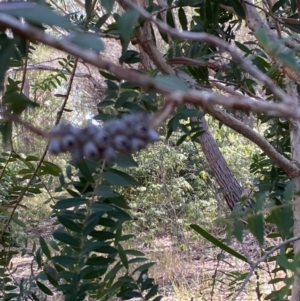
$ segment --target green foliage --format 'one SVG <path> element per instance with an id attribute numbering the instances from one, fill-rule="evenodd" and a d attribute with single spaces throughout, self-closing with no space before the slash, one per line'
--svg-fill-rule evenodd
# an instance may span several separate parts
<path id="1" fill-rule="evenodd" d="M 184 91 L 187 91 L 188 89 L 188 88 L 187 84 L 180 80 L 178 77 L 168 75 L 166 76 L 158 76 L 155 78 L 155 82 L 156 82 L 164 87 L 171 89 L 176 89 Z"/>
<path id="2" fill-rule="evenodd" d="M 72 29 L 71 25 L 65 17 L 61 16 L 53 11 L 50 7 L 46 5 L 29 3 L 28 5 L 24 5 L 20 8 L 12 6 L 5 7 L 4 10 L 0 8 L 0 12 L 16 17 L 23 17 L 27 21 L 31 23 L 38 24 L 42 24 L 40 23 L 46 24 L 52 26 L 57 26 L 61 27 L 65 29 Z"/>
<path id="3" fill-rule="evenodd" d="M 6 33 L 0 30 L 0 67 L 1 65 L 0 72 L 0 89 L 3 90 L 4 84 L 4 80 L 6 72 L 10 65 L 11 64 L 15 64 L 17 61 L 19 66 L 20 64 L 20 58 L 25 55 L 24 50 L 24 44 L 26 44 L 26 42 L 17 37 L 16 37 L 12 39 L 9 38 Z"/>
<path id="4" fill-rule="evenodd" d="M 16 291 L 22 290 L 23 285 L 26 286 L 26 280 L 20 284 L 20 288 L 17 286 L 7 269 L 8 267 L 13 270 L 13 266 L 11 262 L 12 257 L 18 255 L 22 250 L 12 234 L 11 229 L 13 225 L 18 225 L 24 229 L 27 226 L 22 222 L 18 213 L 14 211 L 10 212 L 9 208 L 14 208 L 22 199 L 24 196 L 28 196 L 32 194 L 36 195 L 41 193 L 41 190 L 44 186 L 38 173 L 34 173 L 35 167 L 35 158 L 31 156 L 25 157 L 21 157 L 14 152 L 10 153 L 1 153 L 1 175 L 0 180 L 2 188 L 0 199 L 0 213 L 1 211 L 0 227 L 1 243 L 2 247 L 0 258 L 0 275 L 3 295 L 1 297 L 6 300 L 20 296 Z M 35 293 L 36 289 L 32 286 L 32 292 L 27 292 L 23 293 L 27 296 Z M 12 225 L 9 222 L 11 218 Z M 12 250 L 10 247 L 16 247 Z M 56 165 L 55 168 L 60 169 Z M 50 165 L 54 167 L 54 164 Z"/>
<path id="5" fill-rule="evenodd" d="M 126 246 L 135 235 L 127 234 L 128 230 L 143 232 L 145 237 L 152 239 L 158 235 L 174 235 L 179 241 L 187 233 L 192 233 L 189 226 L 221 251 L 220 260 L 227 255 L 249 264 L 249 272 L 231 270 L 227 272 L 229 297 L 255 272 L 257 299 L 261 299 L 260 284 L 257 267 L 239 251 L 228 245 L 232 237 L 243 243 L 246 231 L 251 233 L 257 241 L 262 259 L 270 268 L 272 292 L 265 296 L 265 300 L 287 300 L 300 255 L 294 253 L 292 241 L 275 250 L 268 244 L 268 239 L 286 240 L 292 238 L 294 182 L 263 153 L 259 154 L 256 149 L 210 118 L 211 128 L 231 170 L 245 186 L 251 186 L 250 192 L 243 196 L 229 215 L 218 220 L 226 226 L 227 239 L 219 239 L 219 233 L 211 233 L 214 229 L 211 221 L 217 217 L 217 205 L 214 199 L 220 191 L 214 188 L 217 175 L 213 175 L 200 154 L 198 143 L 203 131 L 199 120 L 205 115 L 201 108 L 182 105 L 177 107 L 164 126 L 159 129 L 162 141 L 146 150 L 128 157 L 121 157 L 110 163 L 87 161 L 66 163 L 63 158 L 58 165 L 46 156 L 36 155 L 42 144 L 38 144 L 31 154 L 27 142 L 21 141 L 19 128 L 15 128 L 11 120 L 1 119 L 0 126 L 4 147 L 11 150 L 0 155 L 0 183 L 2 187 L 0 194 L 0 297 L 4 300 L 42 300 L 61 291 L 65 300 L 83 300 L 88 296 L 97 300 L 108 300 L 115 296 L 122 299 L 141 298 L 145 300 L 160 300 L 158 285 L 148 272 L 153 265 L 142 252 Z M 71 98 L 70 109 L 55 102 L 52 95 L 69 84 L 71 88 L 77 64 L 74 58 L 68 55 L 59 58 L 52 72 L 32 75 L 31 90 L 34 100 L 24 92 L 24 82 L 28 61 L 33 60 L 40 47 L 22 38 L 14 31 L 8 31 L 0 27 L 0 89 L 2 93 L 2 109 L 30 119 L 47 127 L 55 121 L 44 117 L 52 114 L 78 111 L 83 118 L 70 114 L 69 120 L 81 124 L 95 113 L 87 103 L 85 113 L 78 107 L 83 101 L 82 85 L 75 91 L 72 99 L 69 94 L 55 94 L 66 99 Z M 257 41 L 236 41 L 236 34 L 246 14 L 240 1 L 178 1 L 166 10 L 150 1 L 147 10 L 160 21 L 165 20 L 170 27 L 177 28 L 176 15 L 183 30 L 212 34 L 237 47 L 257 68 L 277 83 L 283 89 L 287 89 L 284 74 L 273 59 L 299 72 L 295 49 L 281 51 L 282 44 L 290 42 L 290 37 L 272 42 L 265 30 L 256 31 Z M 143 59 L 142 53 L 130 47 L 145 21 L 135 9 L 115 13 L 116 1 L 104 0 L 99 2 L 105 13 L 99 11 L 92 1 L 87 0 L 77 13 L 69 3 L 62 9 L 67 15 L 59 15 L 50 6 L 23 2 L 24 7 L 1 6 L 1 12 L 35 26 L 36 28 L 52 32 L 55 27 L 68 31 L 67 41 L 85 50 L 91 49 L 98 53 L 105 49 L 104 41 L 98 37 L 109 36 L 119 40 L 122 47 L 118 63 L 135 68 Z M 163 31 L 158 30 L 165 44 L 165 57 L 169 59 L 180 57 L 209 62 L 221 57 L 223 61 L 211 70 L 208 64 L 178 66 L 179 77 L 163 74 L 152 65 L 146 72 L 157 86 L 171 90 L 187 91 L 189 86 L 184 77 L 206 88 L 213 86 L 212 78 L 253 98 L 259 89 L 266 101 L 277 101 L 276 97 L 256 79 L 251 78 L 238 62 L 223 54 L 223 50 L 216 46 L 192 40 L 172 39 Z M 105 96 L 98 104 L 94 119 L 101 123 L 129 112 L 157 112 L 164 100 L 150 88 L 145 91 L 128 81 L 121 81 L 115 77 L 111 68 L 111 74 L 101 69 L 100 74 L 105 80 Z M 46 192 L 55 227 L 50 240 L 42 237 L 22 246 L 14 230 L 26 227 L 26 220 L 20 212 L 23 198 L 40 195 L 44 198 Z M 256 128 L 275 149 L 287 159 L 291 159 L 290 126 L 287 121 L 258 113 L 255 117 Z M 12 276 L 14 255 L 31 255 L 39 271 L 31 270 L 29 275 L 16 282 Z M 277 20 L 298 19 L 296 1 L 277 1 L 271 9 Z M 281 22 L 289 34 L 300 32 L 298 22 Z M 22 67 L 24 78 L 20 76 L 12 77 L 8 72 L 10 67 Z M 245 117 L 248 113 L 227 110 L 228 115 Z M 42 100 L 48 99 L 51 94 L 46 110 Z M 89 79 L 96 79 L 95 75 L 89 70 Z M 154 33 L 154 25 L 150 24 L 150 32 Z M 279 271 L 283 277 L 276 276 Z"/>
<path id="6" fill-rule="evenodd" d="M 50 283 L 56 290 L 62 292 L 67 300 L 83 300 L 87 294 L 98 299 L 106 300 L 115 294 L 124 299 L 144 295 L 145 300 L 150 300 L 157 295 L 157 287 L 154 283 L 152 278 L 147 277 L 147 271 L 153 264 L 143 262 L 147 261 L 143 254 L 137 251 L 124 249 L 121 244 L 131 237 L 122 234 L 123 222 L 131 219 L 130 215 L 122 208 L 127 208 L 126 203 L 122 196 L 117 194 L 106 177 L 109 173 L 119 175 L 120 179 L 114 185 L 118 184 L 122 185 L 125 181 L 126 186 L 137 184 L 131 176 L 110 167 L 106 166 L 102 172 L 99 168 L 104 165 L 100 162 L 92 165 L 87 164 L 88 168 L 85 172 L 90 174 L 86 178 L 79 169 L 67 167 L 68 176 L 63 183 L 63 187 L 57 187 L 63 190 L 66 194 L 74 188 L 79 197 L 59 197 L 59 201 L 55 202 L 53 206 L 53 214 L 61 225 L 52 235 L 58 243 L 54 245 L 40 237 L 40 248 L 30 251 L 35 255 L 35 259 L 41 271 L 34 279 L 35 285 L 25 292 L 20 288 L 6 285 L 2 291 L 15 290 L 14 297 L 23 298 L 28 295 L 35 296 L 39 300 L 36 294 L 37 288 L 47 295 L 53 295 L 53 288 L 49 288 Z M 3 248 L 1 262 L 2 269 L 1 278 L 5 284 L 12 281 L 5 269 L 9 264 L 14 253 L 8 248 L 11 243 L 10 232 L 4 232 L 2 243 Z M 17 163 L 25 163 L 29 167 L 34 166 L 28 161 L 11 155 L 6 163 L 7 173 L 10 162 Z M 96 178 L 98 183 L 102 179 L 102 192 L 99 196 L 99 184 L 94 183 Z M 9 200 L 2 199 L 2 205 L 7 204 Z M 18 187 L 9 187 L 7 189 L 14 189 L 18 192 Z M 27 170 L 29 174 L 33 172 L 35 168 Z M 9 212 L 3 211 L 3 216 Z M 3 224 L 4 228 L 8 215 Z M 83 185 L 79 185 L 78 178 Z M 118 271 L 121 276 L 116 276 Z M 18 169 L 14 177 L 19 173 Z M 17 222 L 17 216 L 13 221 Z M 10 180 L 8 184 L 14 183 Z M 32 189 L 28 187 L 28 192 Z M 35 184 L 33 188 L 37 188 Z"/>
<path id="7" fill-rule="evenodd" d="M 66 299 L 75 300 L 80 300 L 89 292 L 90 296 L 107 300 L 112 294 L 124 298 L 140 296 L 153 287 L 153 279 L 147 278 L 144 283 L 143 278 L 150 266 L 144 265 L 131 269 L 131 263 L 145 261 L 144 256 L 130 256 L 119 242 L 127 240 L 122 234 L 123 222 L 132 218 L 119 206 L 121 196 L 116 198 L 114 194 L 105 197 L 94 194 L 87 184 L 94 185 L 94 181 L 90 182 L 80 173 L 73 171 L 70 179 L 63 184 L 65 192 L 72 187 L 76 188 L 82 199 L 81 203 L 77 202 L 78 198 L 61 199 L 54 207 L 54 213 L 63 226 L 53 233 L 54 238 L 59 241 L 60 255 L 48 258 L 57 270 L 57 279 L 64 279 L 64 284 L 57 284 L 56 288 L 64 293 Z M 108 191 L 114 192 L 104 175 L 109 172 L 118 174 L 118 170 L 112 170 L 108 165 L 103 172 L 98 173 L 101 163 L 90 165 L 90 178 L 103 178 L 102 183 L 108 187 Z M 126 273 L 126 276 L 121 276 L 116 279 L 116 268 L 121 272 Z M 87 188 L 83 190 L 78 185 L 77 176 L 82 184 Z M 69 202 L 75 204 L 75 211 L 70 209 Z M 137 183 L 126 181 L 126 185 L 133 185 Z M 49 254 L 48 249 L 44 248 L 42 253 Z M 126 174 L 119 172 L 124 178 Z M 137 278 L 133 277 L 138 271 Z M 115 273 L 111 273 L 112 268 Z"/>
<path id="8" fill-rule="evenodd" d="M 247 262 L 247 259 L 242 255 L 238 253 L 231 248 L 222 243 L 221 241 L 214 237 L 205 230 L 199 226 L 197 225 L 191 225 L 189 226 L 193 229 L 206 239 L 213 243 L 216 246 L 220 248 L 224 251 L 243 261 Z"/>
<path id="9" fill-rule="evenodd" d="M 74 66 L 74 58 L 70 56 L 65 57 L 67 58 L 62 58 L 62 59 L 58 61 L 58 63 L 61 67 L 61 69 L 57 69 L 52 73 L 44 79 L 35 82 L 32 86 L 33 90 L 36 91 L 42 90 L 45 91 L 51 91 L 62 85 L 62 82 L 67 80 L 66 74 L 71 74 L 71 70 Z"/>

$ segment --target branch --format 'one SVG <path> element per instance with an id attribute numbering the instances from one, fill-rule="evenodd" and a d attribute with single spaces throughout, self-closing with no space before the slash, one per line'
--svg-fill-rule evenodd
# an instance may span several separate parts
<path id="1" fill-rule="evenodd" d="M 69 75 L 69 74 L 70 73 L 65 70 L 61 70 L 57 68 L 51 66 L 40 64 L 36 64 L 38 65 L 29 65 L 27 66 L 27 70 L 34 71 L 39 70 L 46 71 L 50 71 L 63 73 Z M 7 73 L 14 72 L 23 71 L 23 68 L 21 67 L 12 67 L 7 70 Z M 92 76 L 88 73 L 77 73 L 76 72 L 75 77 L 80 77 L 89 78 Z"/>
<path id="2" fill-rule="evenodd" d="M 27 66 L 27 70 L 34 71 L 38 70 L 47 71 L 58 72 L 68 75 L 70 73 L 65 70 L 61 70 L 47 65 L 37 64 L 38 65 L 33 65 Z M 91 81 L 94 86 L 100 89 L 104 89 L 105 87 L 101 85 L 101 83 L 94 78 L 91 74 L 92 73 L 85 73 L 79 72 L 75 74 L 74 77 L 85 78 L 86 78 Z M 13 67 L 9 69 L 8 68 L 7 73 L 12 72 L 24 71 L 23 70 L 23 69 L 19 67 Z"/>
<path id="3" fill-rule="evenodd" d="M 4 234 L 11 222 L 13 218 L 15 212 L 17 208 L 18 208 L 24 197 L 31 185 L 33 180 L 36 176 L 46 156 L 48 149 L 48 145 L 47 145 L 40 159 L 37 164 L 35 169 L 32 174 L 27 184 L 20 193 L 20 194 L 17 199 L 8 219 L 5 226 L 4 226 L 0 236 L 0 240 L 2 240 Z M 75 74 L 78 63 L 78 58 L 75 60 L 71 75 L 69 81 L 64 101 L 63 102 L 59 111 L 58 112 L 55 124 L 56 125 L 58 124 L 61 118 L 68 101 L 72 87 L 72 85 L 74 78 L 74 74 Z M 37 134 L 38 134 L 45 137 L 49 134 L 37 129 L 36 135 Z M 25 122 L 22 122 L 23 125 L 27 124 L 31 127 L 31 130 L 33 130 L 33 126 L 28 124 L 29 123 Z M 15 117 L 18 118 L 14 121 L 17 121 L 19 117 Z M 3 116 L 6 113 L 2 113 Z M 1 14 L 0 17 L 1 19 Z"/>
<path id="4" fill-rule="evenodd" d="M 239 97 L 243 94 L 238 90 L 233 89 L 232 87 L 225 84 L 217 80 L 210 76 L 209 75 L 209 79 L 212 86 L 216 87 L 216 88 L 225 92 L 236 96 Z M 252 99 L 257 100 L 264 101 L 264 99 L 259 97 L 260 96 L 252 95 Z M 246 91 L 249 93 L 252 93 L 248 91 Z"/>
<path id="5" fill-rule="evenodd" d="M 21 192 L 16 202 L 15 206 L 12 210 L 6 224 L 3 228 L 3 230 L 1 236 L 1 241 L 3 238 L 3 236 L 5 232 L 13 218 L 15 212 L 17 208 L 23 199 L 33 180 L 36 176 L 46 156 L 48 150 L 48 146 L 49 144 L 48 143 L 33 173 L 26 186 Z M 57 115 L 55 125 L 57 125 L 60 121 L 62 117 L 65 108 L 69 99 L 71 90 L 72 90 L 74 78 L 78 64 L 80 58 L 76 57 L 73 65 L 69 80 L 68 85 L 61 108 Z M 91 11 L 93 10 L 97 2 L 97 0 L 93 0 L 93 1 L 91 5 Z M 84 23 L 85 28 L 86 27 L 88 23 L 90 16 L 89 14 L 88 14 Z M 1 13 L 0 15 L 0 20 L 1 18 Z"/>
<path id="6" fill-rule="evenodd" d="M 207 67 L 211 69 L 216 72 L 220 70 L 221 68 L 221 64 L 218 62 L 214 61 L 210 61 L 202 59 L 195 59 L 187 57 L 174 57 L 167 60 L 168 65 L 169 64 L 173 64 L 190 65 L 194 66 Z"/>
<path id="7" fill-rule="evenodd" d="M 40 70 L 43 71 L 48 71 L 57 72 L 69 75 L 69 72 L 65 70 L 59 69 L 58 68 L 47 65 L 39 64 L 35 64 L 37 65 L 29 65 L 27 66 L 27 70 L 34 71 Z M 89 73 L 86 73 L 78 72 L 73 76 L 83 78 L 90 78 L 93 76 Z M 7 73 L 23 71 L 22 67 L 12 67 L 7 70 Z"/>
<path id="8" fill-rule="evenodd" d="M 265 74 L 259 70 L 256 66 L 254 66 L 250 60 L 244 57 L 233 47 L 216 36 L 205 33 L 183 31 L 179 32 L 179 31 L 169 26 L 165 23 L 159 20 L 153 19 L 151 14 L 141 7 L 136 4 L 131 2 L 128 0 L 118 0 L 118 2 L 123 3 L 137 10 L 142 17 L 152 22 L 162 31 L 170 35 L 174 38 L 204 42 L 219 47 L 224 50 L 230 53 L 232 57 L 236 62 L 240 63 L 241 67 L 255 78 L 262 82 L 265 86 L 271 90 L 278 98 L 286 102 L 289 100 L 289 96 L 279 87 Z"/>
<path id="9" fill-rule="evenodd" d="M 188 89 L 185 91 L 177 91 L 172 87 L 161 84 L 159 80 L 153 79 L 134 70 L 123 68 L 100 58 L 97 53 L 86 49 L 84 51 L 79 47 L 66 40 L 59 40 L 28 24 L 19 21 L 5 14 L 0 14 L 0 26 L 12 29 L 12 31 L 28 39 L 34 39 L 54 48 L 60 50 L 64 51 L 76 57 L 80 58 L 84 61 L 101 69 L 106 70 L 120 79 L 124 79 L 132 82 L 140 86 L 146 90 L 153 90 L 166 96 L 172 102 L 172 106 L 166 106 L 169 108 L 180 105 L 186 102 L 206 108 L 213 105 L 221 105 L 228 108 L 265 113 L 265 114 L 284 117 L 290 117 L 296 119 L 300 119 L 300 110 L 297 105 L 292 105 L 285 103 L 275 103 L 263 101 L 257 101 L 245 96 L 234 97 L 221 95 L 208 91 L 199 91 L 192 89 Z M 292 175 L 299 173 L 299 169 L 295 164 L 286 162 L 283 158 L 275 160 L 278 165 L 284 169 L 287 174 Z M 215 117 L 221 113 L 214 113 L 214 110 L 211 110 L 211 114 Z M 229 114 L 225 119 L 230 120 Z M 173 69 L 168 65 L 171 70 Z"/>
<path id="10" fill-rule="evenodd" d="M 292 178 L 299 174 L 299 168 L 292 163 L 285 157 L 279 153 L 277 151 L 270 143 L 256 132 L 235 118 L 223 111 L 217 109 L 213 109 L 210 105 L 209 107 L 205 107 L 205 111 L 224 124 L 229 127 L 248 138 L 249 140 L 253 142 L 265 152 L 270 159 L 284 170 L 285 170 L 289 177 Z M 174 72 L 172 69 L 170 70 L 169 66 L 165 67 L 165 61 L 161 54 L 158 51 L 156 47 L 146 47 L 142 39 L 144 39 L 139 37 L 141 46 L 146 50 L 152 60 L 154 56 L 155 58 L 156 64 L 159 70 L 160 70 L 164 73 Z M 169 101 L 161 111 L 165 113 L 160 115 L 157 119 L 157 123 L 153 125 L 156 126 L 161 123 L 168 118 L 169 114 L 175 109 Z M 203 63 L 206 64 L 206 62 L 201 60 L 195 60 L 182 57 L 184 58 L 174 58 L 168 61 L 168 63 L 198 64 L 202 66 Z M 229 87 L 221 84 L 215 83 L 218 87 L 235 96 L 239 97 L 243 97 L 242 93 L 232 89 Z M 252 98 L 255 103 L 256 99 Z M 151 40 L 147 43 L 151 43 Z M 264 99 L 259 99 L 262 101 Z"/>
<path id="11" fill-rule="evenodd" d="M 270 250 L 268 251 L 255 262 L 251 267 L 251 269 L 244 281 L 242 285 L 238 291 L 233 298 L 232 301 L 236 301 L 239 296 L 242 292 L 249 281 L 253 273 L 256 269 L 260 263 L 264 262 L 267 258 L 282 247 L 290 243 L 300 240 L 300 236 L 296 236 L 286 240 L 283 242 L 275 246 Z"/>
<path id="12" fill-rule="evenodd" d="M 85 49 L 84 51 L 79 47 L 64 39 L 59 40 L 28 24 L 19 21 L 5 14 L 0 14 L 0 25 L 4 27 L 12 29 L 14 33 L 16 33 L 28 39 L 34 39 L 54 48 L 68 53 L 82 59 L 84 61 L 97 67 L 108 71 L 121 79 L 128 80 L 137 84 L 147 90 L 154 90 L 167 96 L 171 97 L 178 103 L 189 102 L 198 105 L 206 105 L 210 104 L 217 105 L 222 105 L 226 107 L 244 110 L 251 110 L 272 115 L 281 116 L 286 116 L 296 118 L 300 118 L 300 110 L 296 107 L 292 107 L 281 103 L 261 102 L 254 101 L 250 98 L 243 96 L 236 98 L 223 96 L 207 91 L 196 91 L 192 89 L 188 89 L 185 91 L 178 91 L 174 92 L 174 88 L 162 84 L 157 80 L 153 79 L 134 70 L 126 69 L 116 65 L 108 61 L 102 59 L 93 51 Z"/>
<path id="13" fill-rule="evenodd" d="M 227 126 L 233 129 L 247 138 L 258 146 L 275 164 L 281 168 L 287 173 L 288 177 L 292 179 L 299 176 L 300 172 L 299 167 L 277 151 L 265 138 L 260 135 L 255 131 L 240 121 L 220 109 L 209 106 L 204 108 L 204 110 Z"/>
<path id="14" fill-rule="evenodd" d="M 50 139 L 51 137 L 49 133 L 50 132 L 47 132 L 38 128 L 37 128 L 30 123 L 26 121 L 21 119 L 16 115 L 11 114 L 4 111 L 0 113 L 0 114 L 3 118 L 21 125 L 24 126 L 24 127 L 37 135 L 46 139 Z"/>

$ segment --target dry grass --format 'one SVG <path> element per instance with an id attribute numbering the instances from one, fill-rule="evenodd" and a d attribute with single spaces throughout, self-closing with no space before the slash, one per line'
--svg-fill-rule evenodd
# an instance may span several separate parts
<path id="1" fill-rule="evenodd" d="M 149 258 L 157 263 L 150 271 L 152 277 L 156 280 L 160 287 L 160 293 L 164 296 L 164 300 L 180 301 L 178 300 L 196 301 L 209 300 L 213 301 L 230 300 L 229 296 L 239 288 L 238 282 L 233 285 L 229 283 L 234 279 L 227 275 L 233 272 L 247 273 L 250 269 L 249 265 L 229 255 L 223 254 L 225 258 L 220 258 L 220 249 L 213 248 L 205 241 L 191 241 L 189 245 L 189 250 L 183 251 L 177 247 L 175 242 L 169 237 L 164 238 L 156 239 L 151 250 L 143 250 Z M 273 288 L 267 283 L 270 279 L 265 267 L 259 270 L 259 289 L 262 294 L 261 301 L 265 296 L 271 292 Z M 248 301 L 253 300 L 260 300 L 256 293 L 256 279 L 254 276 L 238 300 Z M 242 249 L 254 251 L 253 243 L 248 238 L 248 242 L 243 245 L 239 245 L 235 242 L 234 248 L 243 253 Z M 258 254 L 244 254 L 253 260 Z M 246 245 L 251 245 L 252 249 Z"/>
<path id="2" fill-rule="evenodd" d="M 215 301 L 221 301 L 230 300 L 229 294 L 234 292 L 240 286 L 232 285 L 232 291 L 230 291 L 230 280 L 229 273 L 235 271 L 245 272 L 249 271 L 249 266 L 232 257 L 228 256 L 218 261 L 220 249 L 210 248 L 205 241 L 191 242 L 188 249 L 184 251 L 177 247 L 175 242 L 169 237 L 165 237 L 154 240 L 151 248 L 142 248 L 149 259 L 157 263 L 149 272 L 149 276 L 154 278 L 159 285 L 160 289 L 160 294 L 164 296 L 163 301 L 200 301 L 204 300 Z M 31 257 L 24 257 L 14 258 L 13 262 L 16 269 L 14 273 L 16 280 L 21 280 L 22 277 L 27 277 L 30 273 Z M 259 300 L 255 292 L 256 284 L 256 280 L 254 277 L 240 298 L 241 301 Z M 260 283 L 261 281 L 260 289 L 264 296 L 271 291 L 271 287 L 264 282 L 267 282 L 266 273 L 260 271 Z M 63 300 L 57 293 L 53 298 L 47 300 Z M 133 242 L 135 245 L 138 241 Z M 141 249 L 139 246 L 135 248 Z M 213 278 L 216 280 L 214 284 Z"/>
<path id="3" fill-rule="evenodd" d="M 229 295 L 240 287 L 236 284 L 230 287 L 230 282 L 232 279 L 229 274 L 234 271 L 244 273 L 249 272 L 249 265 L 231 256 L 224 254 L 224 258 L 220 258 L 220 249 L 214 248 L 206 241 L 198 238 L 188 238 L 183 247 L 170 237 L 157 238 L 151 241 L 151 245 L 145 246 L 142 240 L 138 238 L 134 241 L 131 241 L 129 248 L 135 248 L 144 252 L 150 261 L 156 262 L 156 264 L 149 272 L 149 276 L 154 278 L 159 285 L 160 289 L 160 294 L 164 296 L 163 301 L 202 301 L 206 300 L 213 301 L 230 300 Z M 37 239 L 41 236 L 49 239 L 53 230 L 52 219 L 46 218 L 51 211 L 50 207 L 35 199 L 29 199 L 24 203 L 32 210 L 24 212 L 22 217 L 28 226 L 22 233 L 32 241 Z M 14 275 L 17 281 L 30 276 L 30 265 L 32 261 L 31 256 L 13 258 L 13 262 L 15 270 Z M 257 245 L 250 238 L 246 238 L 246 242 L 242 244 L 235 243 L 233 247 L 240 252 L 249 257 L 257 257 Z M 239 300 L 259 300 L 255 292 L 256 284 L 256 280 L 254 276 L 252 280 L 248 285 Z M 260 278 L 260 290 L 264 296 L 271 292 L 272 288 L 267 283 L 270 279 L 268 274 L 264 270 L 259 270 Z M 53 298 L 47 300 L 63 300 L 57 293 Z"/>

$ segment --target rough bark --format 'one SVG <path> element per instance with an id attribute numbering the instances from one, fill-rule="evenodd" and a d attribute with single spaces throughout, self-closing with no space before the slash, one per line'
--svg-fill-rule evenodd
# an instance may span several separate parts
<path id="1" fill-rule="evenodd" d="M 257 145 L 272 161 L 276 165 L 284 170 L 289 178 L 292 179 L 299 177 L 299 166 L 296 160 L 292 161 L 288 159 L 283 155 L 276 150 L 265 138 L 255 131 L 231 115 L 220 109 L 215 107 L 210 106 L 209 108 L 208 106 L 203 109 L 216 119 L 220 121 L 225 125 L 239 133 Z"/>
<path id="2" fill-rule="evenodd" d="M 231 171 L 212 134 L 204 117 L 203 117 L 200 122 L 205 133 L 198 139 L 203 152 L 220 188 L 223 193 L 224 198 L 230 210 L 232 210 L 234 206 L 239 200 L 242 194 L 243 190 L 236 178 Z M 145 22 L 145 25 L 138 35 L 137 40 L 141 50 L 148 55 L 162 73 L 175 75 L 176 74 L 174 70 L 166 61 L 156 47 L 152 36 L 149 22 Z M 161 1 L 162 4 L 165 1 Z"/>
<path id="3" fill-rule="evenodd" d="M 218 146 L 208 126 L 207 122 L 204 117 L 201 120 L 202 128 L 204 132 L 199 138 L 202 150 L 207 160 L 209 165 L 215 176 L 217 182 L 221 189 L 222 189 L 224 198 L 229 208 L 232 210 L 235 205 L 239 200 L 242 194 L 243 189 L 230 169 L 224 157 L 220 151 Z"/>
<path id="4" fill-rule="evenodd" d="M 300 147 L 299 143 L 300 139 L 300 124 L 298 121 L 298 126 L 293 128 L 291 132 L 292 158 L 299 162 L 300 160 Z M 295 237 L 300 235 L 300 195 L 295 195 L 293 199 L 293 210 L 294 224 L 293 233 Z M 292 294 L 291 301 L 300 301 L 300 276 L 299 278 L 300 271 L 299 267 L 295 276 L 292 288 Z M 294 244 L 294 253 L 296 254 L 300 252 L 300 242 L 298 239 Z M 299 177 L 293 181 L 295 181 L 295 191 L 300 191 L 300 179 Z"/>
<path id="5" fill-rule="evenodd" d="M 300 137 L 300 121 L 290 120 L 290 134 L 291 146 L 292 158 L 298 162 L 300 162 L 300 143 L 299 145 Z M 295 237 L 300 235 L 300 196 L 296 194 L 293 198 L 293 212 L 294 224 L 293 233 Z M 292 288 L 292 294 L 291 301 L 300 301 L 300 269 L 298 268 L 295 276 Z M 297 89 L 295 83 L 287 79 L 287 89 L 291 98 L 295 103 L 299 103 Z M 298 239 L 294 244 L 294 253 L 296 254 L 300 252 L 300 242 Z M 294 179 L 295 183 L 295 191 L 300 191 L 300 177 Z"/>
<path id="6" fill-rule="evenodd" d="M 254 5 L 252 0 L 250 1 L 242 1 L 246 14 L 246 21 L 249 28 L 254 32 L 258 29 L 262 29 L 269 38 L 270 42 L 277 43 L 280 36 L 280 31 L 276 33 L 272 31 L 265 20 L 261 16 Z M 290 97 L 295 105 L 299 105 L 299 95 L 295 83 L 300 84 L 299 72 L 280 62 L 282 70 L 286 74 L 287 90 Z M 300 121 L 290 120 L 290 129 L 291 151 L 292 159 L 296 162 L 300 162 Z M 300 197 L 296 194 L 293 199 L 293 221 L 294 219 L 293 233 L 295 237 L 300 236 Z M 292 286 L 291 301 L 300 301 L 300 269 L 298 268 L 296 274 L 295 272 L 294 281 Z M 294 177 L 295 187 L 295 191 L 300 191 L 300 180 L 299 175 Z M 298 239 L 294 244 L 294 253 L 296 254 L 300 252 L 300 242 Z M 276 61 L 271 49 L 270 49 L 265 45 L 265 50 L 274 61 Z M 284 45 L 281 45 L 280 51 L 285 51 L 286 49 Z"/>

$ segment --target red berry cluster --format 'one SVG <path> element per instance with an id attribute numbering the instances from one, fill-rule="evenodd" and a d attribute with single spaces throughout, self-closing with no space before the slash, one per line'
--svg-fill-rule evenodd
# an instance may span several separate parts
<path id="1" fill-rule="evenodd" d="M 159 134 L 154 130 L 150 128 L 151 116 L 146 113 L 139 113 L 137 114 L 130 114 L 124 115 L 119 119 L 115 118 L 105 122 L 103 127 L 101 128 L 91 123 L 85 128 L 81 129 L 65 123 L 60 124 L 51 130 L 51 137 L 49 144 L 49 152 L 52 154 L 57 155 L 64 152 L 71 152 L 73 160 L 80 161 L 83 157 L 94 160 L 104 159 L 110 161 L 115 159 L 120 154 L 132 153 L 140 150 L 146 147 L 149 143 L 153 143 L 159 140 Z"/>

